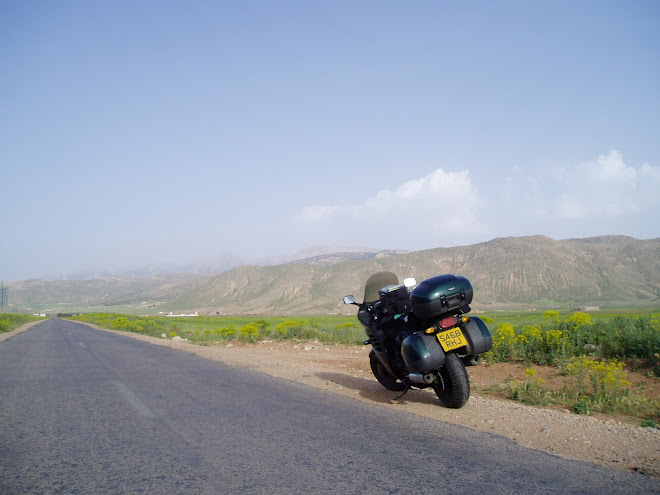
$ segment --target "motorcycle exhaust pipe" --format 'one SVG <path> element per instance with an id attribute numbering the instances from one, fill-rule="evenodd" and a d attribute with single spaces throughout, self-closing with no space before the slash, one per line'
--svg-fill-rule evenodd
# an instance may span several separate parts
<path id="1" fill-rule="evenodd" d="M 415 373 L 410 373 L 408 376 L 409 381 L 420 384 L 431 385 L 437 381 L 437 377 L 430 373 L 423 374 Z"/>

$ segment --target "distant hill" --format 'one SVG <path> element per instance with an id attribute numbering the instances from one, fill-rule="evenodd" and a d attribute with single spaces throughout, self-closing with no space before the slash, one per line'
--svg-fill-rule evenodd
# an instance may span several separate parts
<path id="1" fill-rule="evenodd" d="M 366 278 L 372 273 L 383 270 L 393 271 L 402 279 L 411 275 L 419 281 L 438 274 L 449 273 L 461 274 L 471 280 L 475 291 L 474 308 L 500 308 L 559 307 L 585 305 L 647 305 L 660 304 L 660 239 L 640 241 L 632 238 L 616 236 L 558 241 L 542 236 L 514 238 L 499 238 L 488 242 L 462 247 L 432 249 L 393 256 L 344 261 L 327 266 L 301 263 L 264 267 L 244 266 L 208 279 L 198 287 L 173 299 L 170 304 L 177 309 L 196 310 L 212 313 L 312 313 L 345 312 L 341 296 L 351 293 L 361 299 Z"/>
<path id="2" fill-rule="evenodd" d="M 586 305 L 613 306 L 660 305 L 660 239 L 640 240 L 622 236 L 611 236 L 557 241 L 543 236 L 501 238 L 468 246 L 433 249 L 415 252 L 345 253 L 326 254 L 275 266 L 241 266 L 217 275 L 203 276 L 168 275 L 147 279 L 139 283 L 132 279 L 79 281 L 82 285 L 70 286 L 46 282 L 24 282 L 22 288 L 11 287 L 11 302 L 25 308 L 44 307 L 44 301 L 80 309 L 121 306 L 122 311 L 142 312 L 175 311 L 197 311 L 201 314 L 301 314 L 354 313 L 354 309 L 345 307 L 341 297 L 350 293 L 361 299 L 366 278 L 374 272 L 385 270 L 394 271 L 401 279 L 411 276 L 419 281 L 443 273 L 461 274 L 471 280 L 474 290 L 474 309 L 491 310 L 509 308 L 569 308 Z"/>
<path id="3" fill-rule="evenodd" d="M 25 313 L 42 313 L 55 314 L 59 312 L 100 311 L 124 311 L 134 313 L 143 313 L 158 312 L 157 308 L 181 294 L 198 286 L 205 277 L 189 274 L 177 274 L 173 275 L 161 275 L 147 278 L 105 277 L 88 280 L 59 280 L 53 281 L 32 279 L 8 283 L 8 310 Z"/>
<path id="4" fill-rule="evenodd" d="M 374 252 L 344 252 L 321 255 L 294 261 L 291 263 L 296 263 L 317 266 L 327 266 L 342 263 L 348 261 L 376 259 L 410 253 L 407 251 L 400 251 L 384 250 L 386 251 Z"/>
<path id="5" fill-rule="evenodd" d="M 290 262 L 311 260 L 327 256 L 342 257 L 347 256 L 353 259 L 374 257 L 379 254 L 379 249 L 360 247 L 313 246 L 290 255 L 272 256 L 250 259 L 244 258 L 231 253 L 224 253 L 215 257 L 199 259 L 193 262 L 185 264 L 153 264 L 123 267 L 110 270 L 106 269 L 87 269 L 74 272 L 56 273 L 51 273 L 39 278 L 50 280 L 89 280 L 103 278 L 147 278 L 170 274 L 195 274 L 200 275 L 221 273 L 243 265 L 271 266 Z M 380 253 L 400 253 L 406 251 L 381 251 Z"/>

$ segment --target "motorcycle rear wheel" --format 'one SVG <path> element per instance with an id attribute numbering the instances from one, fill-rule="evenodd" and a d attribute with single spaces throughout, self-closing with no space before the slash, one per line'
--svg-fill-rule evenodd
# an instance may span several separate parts
<path id="1" fill-rule="evenodd" d="M 406 385 L 388 371 L 379 360 L 374 351 L 371 351 L 369 355 L 371 369 L 374 375 L 381 385 L 390 390 L 395 391 L 403 391 L 406 387 Z"/>
<path id="2" fill-rule="evenodd" d="M 434 390 L 439 399 L 444 406 L 450 408 L 461 408 L 467 403 L 470 393 L 470 388 L 469 379 L 463 362 L 457 354 L 449 352 L 446 356 L 444 367 L 440 369 L 439 373 L 442 380 L 434 386 Z"/>

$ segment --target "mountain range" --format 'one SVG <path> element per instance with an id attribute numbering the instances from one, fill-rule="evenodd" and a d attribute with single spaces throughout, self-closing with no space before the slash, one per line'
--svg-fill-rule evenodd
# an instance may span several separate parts
<path id="1" fill-rule="evenodd" d="M 540 236 L 498 238 L 474 245 L 409 252 L 358 250 L 320 254 L 270 266 L 243 265 L 218 273 L 161 274 L 148 277 L 103 277 L 90 280 L 31 280 L 11 282 L 9 292 L 9 310 L 42 313 L 95 311 L 116 311 L 145 314 L 197 312 L 201 315 L 250 314 L 303 314 L 354 313 L 354 309 L 342 305 L 343 295 L 353 294 L 361 301 L 366 277 L 378 271 L 393 271 L 401 278 L 414 277 L 419 281 L 442 273 L 452 273 L 467 276 L 474 288 L 473 310 L 574 308 L 580 306 L 660 306 L 660 239 L 640 240 L 624 236 L 606 236 L 578 239 L 556 240 Z"/>
<path id="2" fill-rule="evenodd" d="M 375 254 L 380 250 L 372 248 L 353 247 L 312 246 L 290 255 L 269 256 L 258 258 L 246 258 L 230 252 L 223 253 L 217 256 L 208 258 L 201 258 L 185 264 L 166 263 L 132 266 L 110 269 L 89 268 L 73 272 L 51 273 L 39 278 L 50 280 L 90 280 L 98 278 L 118 277 L 139 278 L 155 277 L 166 274 L 215 274 L 224 272 L 243 265 L 269 266 L 304 260 L 340 252 L 341 254 L 355 253 L 359 256 L 366 252 Z"/>

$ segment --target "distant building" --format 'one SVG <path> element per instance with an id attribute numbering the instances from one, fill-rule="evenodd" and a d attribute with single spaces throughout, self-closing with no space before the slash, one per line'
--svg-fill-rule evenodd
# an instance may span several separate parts
<path id="1" fill-rule="evenodd" d="M 596 312 L 600 311 L 600 310 L 599 306 L 583 306 L 575 309 L 576 311 L 589 312 Z"/>
<path id="2" fill-rule="evenodd" d="M 198 312 L 196 310 L 194 314 L 174 314 L 171 312 L 166 315 L 166 317 L 196 317 L 198 316 Z"/>

